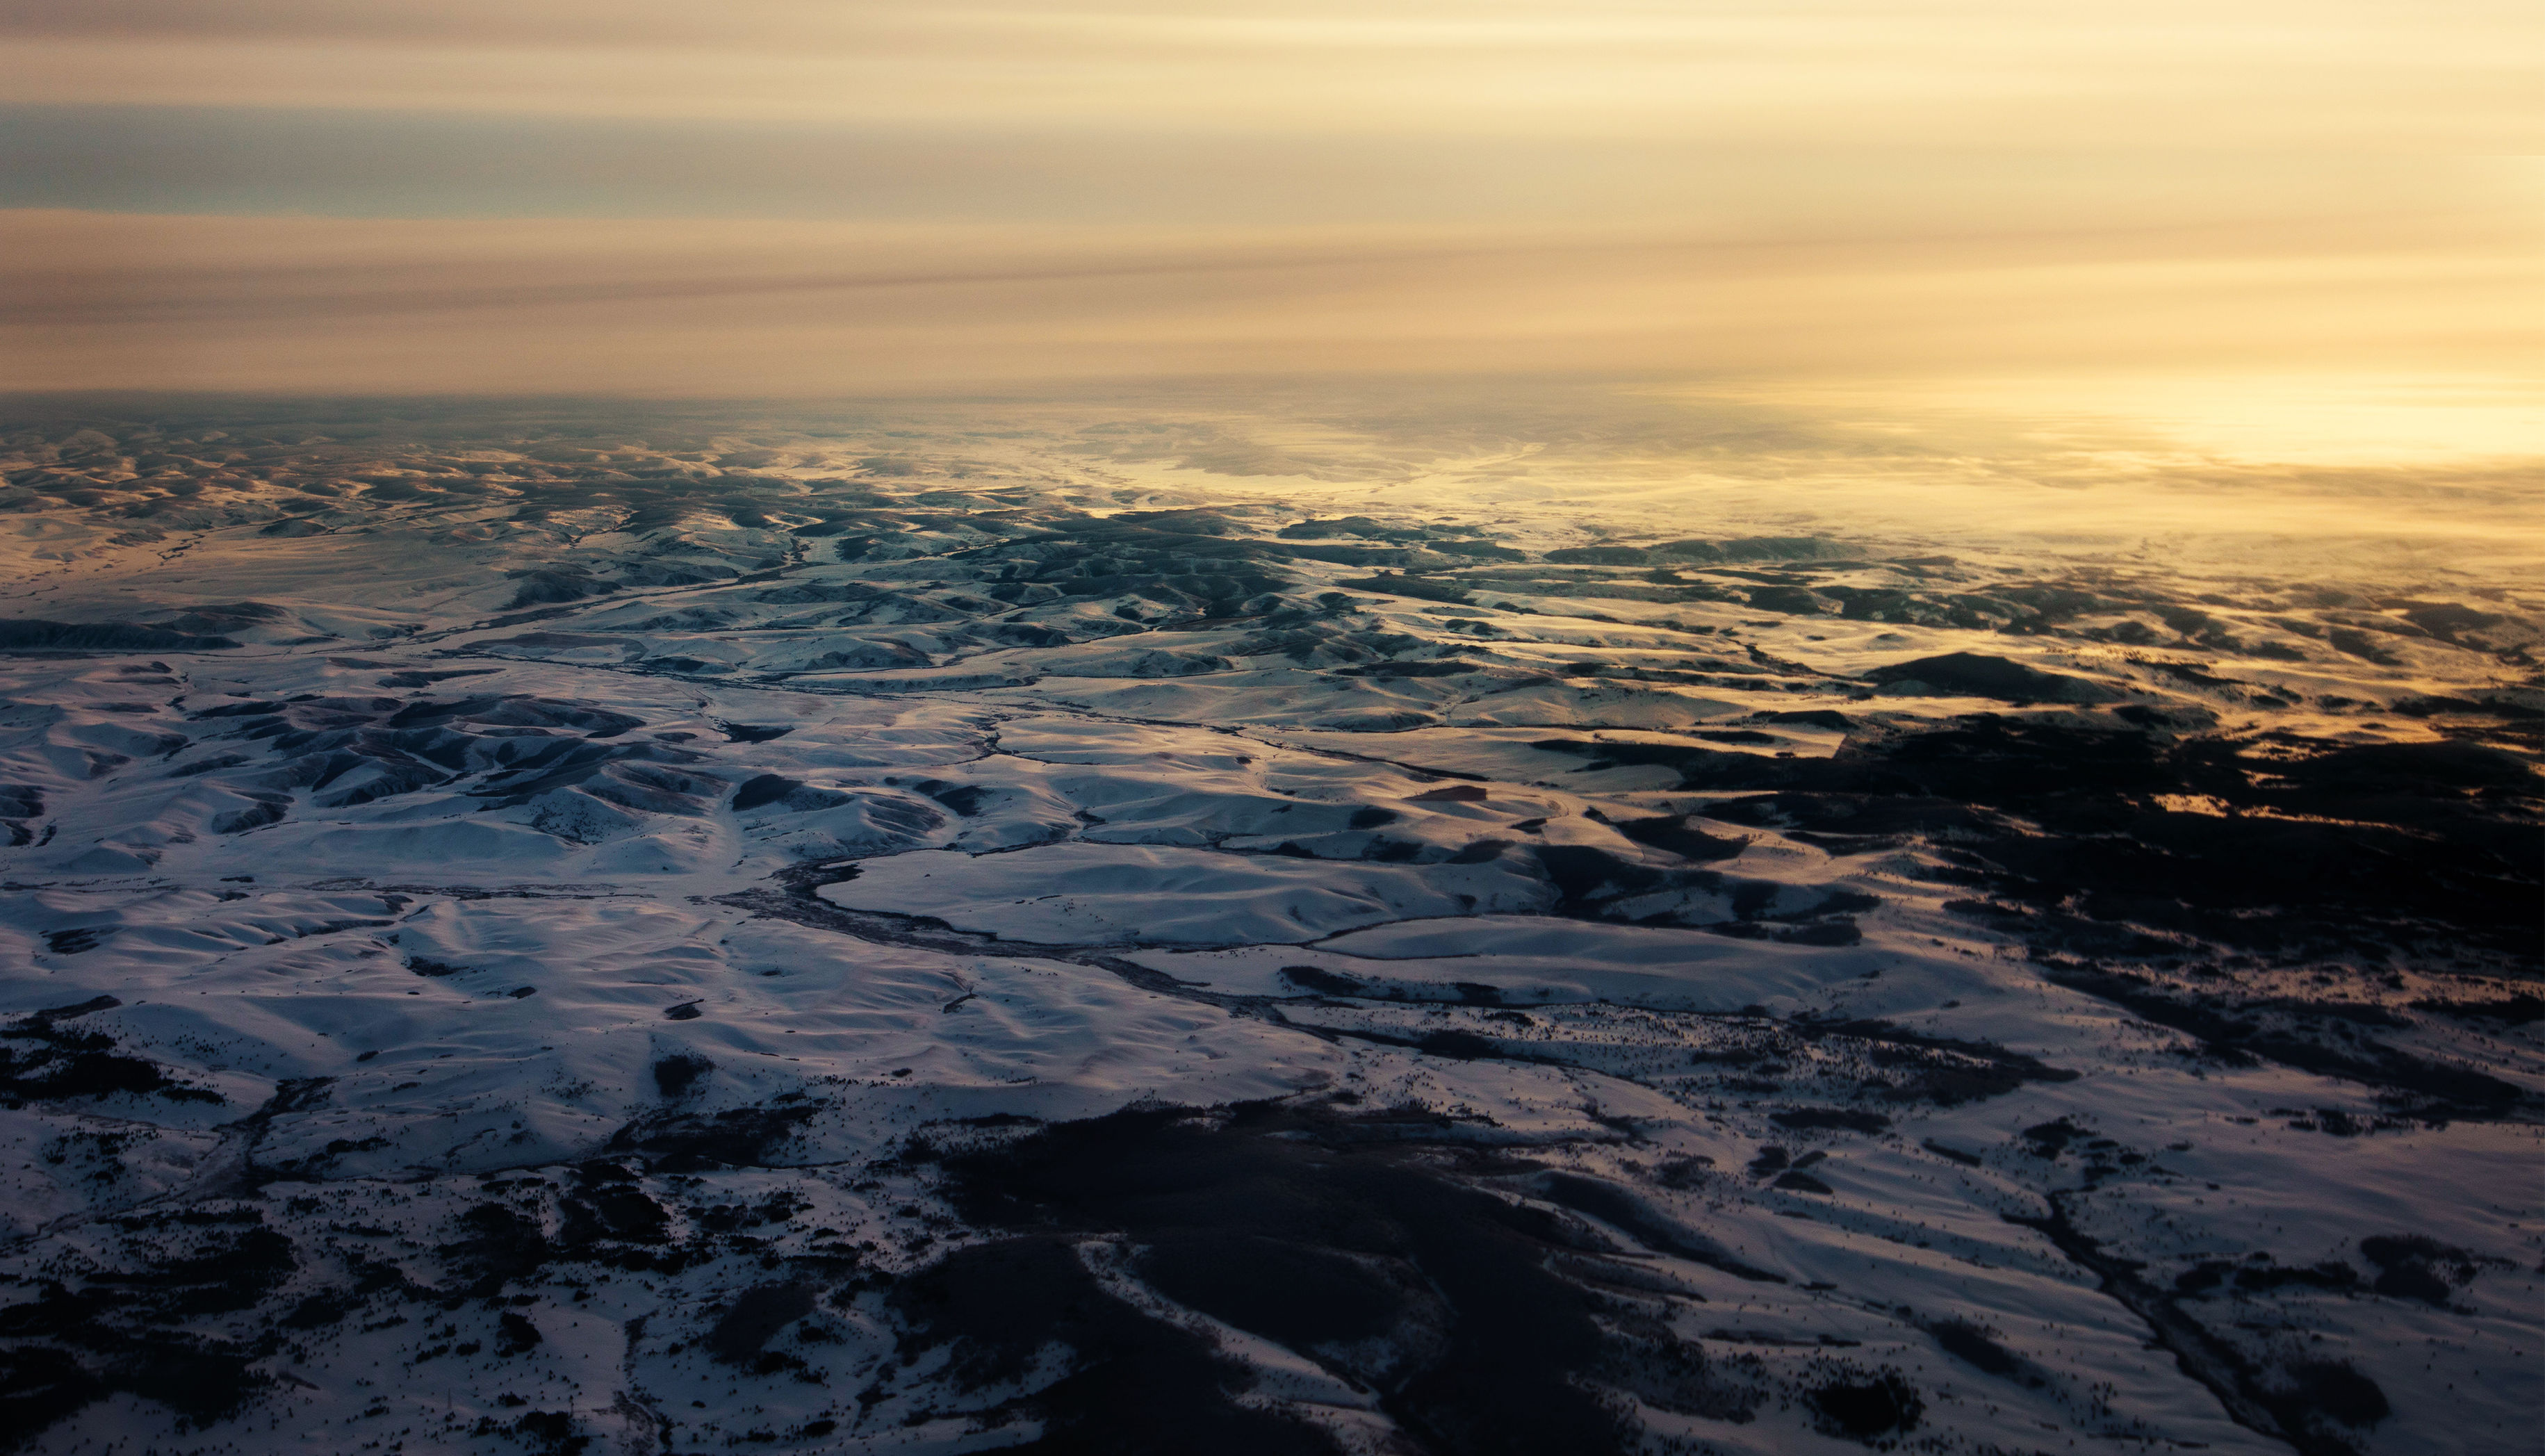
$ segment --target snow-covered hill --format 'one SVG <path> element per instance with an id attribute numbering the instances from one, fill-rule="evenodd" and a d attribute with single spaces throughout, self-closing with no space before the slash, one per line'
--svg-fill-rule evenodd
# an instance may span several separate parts
<path id="1" fill-rule="evenodd" d="M 239 404 L 18 411 L 1 435 L 0 606 L 0 1444 L 28 1450 L 1716 1451 L 2526 1451 L 2545 1383 L 2540 722 L 2538 584 L 2448 575 L 2422 557 L 2153 549 L 1955 519 L 1924 532 L 1739 512 L 1484 441 L 1421 464 L 1317 439 L 1230 451 L 1227 429 L 978 409 L 830 417 L 555 406 L 393 410 Z"/>

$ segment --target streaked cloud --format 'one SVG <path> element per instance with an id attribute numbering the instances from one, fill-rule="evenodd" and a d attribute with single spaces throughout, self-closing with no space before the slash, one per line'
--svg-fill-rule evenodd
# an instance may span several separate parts
<path id="1" fill-rule="evenodd" d="M 1689 371 L 1710 375 L 1945 377 L 2026 370 L 2073 376 L 2246 366 L 2367 369 L 2433 364 L 2515 373 L 2529 355 L 2525 317 L 2501 311 L 2504 299 L 2540 300 L 2535 261 L 2504 236 L 2486 249 L 2456 237 L 2258 226 L 1726 237 L 1457 228 L 1195 229 L 682 220 L 397 220 L 12 213 L 0 329 L 9 385 L 433 388 L 453 386 L 807 394 L 979 378 L 1347 369 Z"/>
<path id="2" fill-rule="evenodd" d="M 2014 0 L 1853 0 L 1837 6 L 1665 5 L 1619 0 L 1385 0 L 1372 4 L 1072 4 L 986 6 L 753 0 L 708 7 L 646 0 L 605 6 L 578 0 L 438 0 L 412 5 L 16 2 L 0 8 L 0 81 L 18 102 L 341 107 L 854 121 L 871 124 L 1145 124 L 1280 132 L 1680 136 L 1739 144 L 2317 146 L 2530 152 L 2545 135 L 2533 99 L 2538 78 L 2533 8 L 2498 0 L 2393 4 L 2157 0 L 2117 15 L 2106 7 Z"/>
<path id="3" fill-rule="evenodd" d="M 904 0 L 428 0 L 393 6 L 327 0 L 0 0 L 0 386 L 808 395 L 1052 379 L 1527 372 L 1742 382 L 1776 398 L 1936 400 L 2100 419 L 2093 400 L 2250 399 L 2295 458 L 2326 426 L 2307 397 L 2407 401 L 2391 438 L 2496 440 L 2517 406 L 2433 413 L 2413 398 L 2535 398 L 2545 275 L 2545 32 L 2531 4 L 2153 0 L 2127 9 L 2026 0 L 1839 0 L 1811 7 L 1711 0 L 1136 0 L 952 5 Z M 2223 414 L 2174 411 L 2176 423 L 2257 448 Z"/>

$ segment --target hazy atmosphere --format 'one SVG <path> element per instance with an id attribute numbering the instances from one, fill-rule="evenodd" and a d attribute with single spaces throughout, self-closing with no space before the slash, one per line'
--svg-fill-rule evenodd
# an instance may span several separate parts
<path id="1" fill-rule="evenodd" d="M 2545 30 L 2531 5 L 1924 3 L 1146 3 L 0 0 L 0 1453 L 1232 1453 L 1236 1456 L 2029 1456 L 2070 1451 L 2524 1456 L 2545 1383 Z"/>
<path id="2" fill-rule="evenodd" d="M 9 387 L 569 392 L 802 397 L 1043 380 L 1306 372 L 1651 372 L 1779 391 L 1844 382 L 1874 406 L 2232 417 L 2246 388 L 2268 389 L 2276 414 L 2243 448 L 2510 452 L 2531 445 L 2545 211 L 2533 12 L 2518 4 L 2146 6 L 1845 4 L 1798 11 L 1698 4 L 1039 5 L 1005 8 L 764 0 L 732 4 L 18 4 L 4 7 L 5 373 Z"/>

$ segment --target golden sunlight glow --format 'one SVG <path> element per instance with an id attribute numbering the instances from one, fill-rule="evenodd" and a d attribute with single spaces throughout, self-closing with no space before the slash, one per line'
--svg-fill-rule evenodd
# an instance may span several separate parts
<path id="1" fill-rule="evenodd" d="M 0 170 L 0 383 L 9 387 L 328 388 L 808 395 L 1149 376 L 1543 371 L 1699 380 L 1800 400 L 1882 399 L 1891 413 L 2073 420 L 2163 437 L 2162 454 L 2303 462 L 2504 459 L 2534 454 L 2545 314 L 2545 171 L 2515 156 L 2545 152 L 2545 31 L 2532 4 L 2162 0 L 2128 9 L 2015 0 L 1846 0 L 1834 6 L 1536 0 L 990 4 L 428 0 L 418 3 L 0 0 L 0 77 L 27 161 Z"/>

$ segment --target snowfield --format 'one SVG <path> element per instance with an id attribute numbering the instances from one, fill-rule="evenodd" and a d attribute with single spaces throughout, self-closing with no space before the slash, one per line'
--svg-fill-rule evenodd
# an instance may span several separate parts
<path id="1" fill-rule="evenodd" d="M 1599 461 L 1490 442 L 1297 457 L 1282 476 L 1217 476 L 1108 424 L 974 409 L 824 416 L 467 407 L 371 420 L 291 402 L 112 415 L 22 407 L 0 432 L 0 1450 L 1709 1452 L 2527 1452 L 2545 1386 L 2545 887 L 2544 586 L 2363 545 L 2170 552 L 1967 524 L 1913 531 L 1600 485 Z"/>

